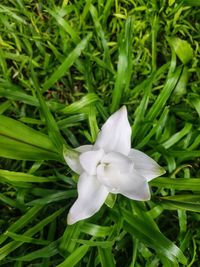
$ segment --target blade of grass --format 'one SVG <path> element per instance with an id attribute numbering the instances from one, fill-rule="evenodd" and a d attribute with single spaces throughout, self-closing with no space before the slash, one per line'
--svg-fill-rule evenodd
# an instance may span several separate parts
<path id="1" fill-rule="evenodd" d="M 43 85 L 43 90 L 45 91 L 49 89 L 52 85 L 62 77 L 73 64 L 78 57 L 79 57 L 81 53 L 85 48 L 88 44 L 92 36 L 92 33 L 89 33 L 75 48 L 68 56 L 64 61 L 57 69 L 52 75 Z"/>

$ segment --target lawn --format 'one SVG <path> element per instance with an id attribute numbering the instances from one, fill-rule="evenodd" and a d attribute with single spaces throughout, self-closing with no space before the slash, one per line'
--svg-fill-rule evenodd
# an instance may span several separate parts
<path id="1" fill-rule="evenodd" d="M 0 7 L 0 212 L 0 266 L 7 267 L 141 267 L 157 267 L 200 266 L 200 90 L 200 21 L 200 0 L 194 0 L 85 0 L 48 0 L 0 0 Z M 109 194 L 103 206 L 92 216 L 71 225 L 67 224 L 67 216 L 70 208 L 77 198 L 77 184 L 79 177 L 64 160 L 63 148 L 66 154 L 75 153 L 73 149 L 86 144 L 94 144 L 101 128 L 108 118 L 123 106 L 127 108 L 129 122 L 132 130 L 131 147 L 143 152 L 152 158 L 166 170 L 165 174 L 150 181 L 151 199 L 146 201 L 132 200 L 121 194 Z"/>

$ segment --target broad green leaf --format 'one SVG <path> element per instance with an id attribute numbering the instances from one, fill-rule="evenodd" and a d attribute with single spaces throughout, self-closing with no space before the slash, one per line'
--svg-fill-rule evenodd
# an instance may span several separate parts
<path id="1" fill-rule="evenodd" d="M 0 156 L 6 158 L 21 160 L 29 160 L 33 161 L 44 160 L 51 160 L 62 161 L 62 160 L 58 154 L 54 152 L 44 149 L 34 145 L 25 143 L 21 140 L 15 140 L 14 138 L 3 136 L 5 135 L 0 135 Z"/>
<path id="2" fill-rule="evenodd" d="M 9 181 L 14 182 L 22 182 L 39 183 L 55 181 L 55 179 L 51 179 L 37 176 L 35 176 L 31 174 L 19 172 L 10 171 L 6 170 L 0 169 L 0 177 L 2 177 Z"/>
<path id="3" fill-rule="evenodd" d="M 55 148 L 49 138 L 44 134 L 31 128 L 20 122 L 11 118 L 1 115 L 0 116 L 0 135 L 3 136 L 19 141 L 28 145 L 29 144 L 39 148 L 42 149 L 48 150 L 50 152 L 57 152 Z"/>
<path id="4" fill-rule="evenodd" d="M 193 57 L 193 51 L 189 43 L 188 42 L 177 37 L 172 37 L 174 38 L 170 38 L 169 41 L 171 45 L 175 51 L 176 54 L 182 62 L 183 64 L 187 64 Z"/>
<path id="5" fill-rule="evenodd" d="M 20 122 L 5 116 L 0 115 L 0 156 L 13 159 L 24 160 L 55 160 L 62 161 L 62 157 L 58 154 L 56 149 L 50 140 L 46 135 L 27 126 Z"/>

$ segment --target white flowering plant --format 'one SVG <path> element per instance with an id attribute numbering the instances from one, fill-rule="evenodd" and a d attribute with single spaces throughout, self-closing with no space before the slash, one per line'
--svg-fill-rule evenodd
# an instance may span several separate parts
<path id="1" fill-rule="evenodd" d="M 145 0 L 50 0 L 46 1 L 24 0 L 0 0 L 0 6 L 0 266 L 5 267 L 156 267 L 191 267 L 200 266 L 200 234 L 199 230 L 200 192 L 200 173 L 199 169 L 200 147 L 200 93 L 199 4 L 199 0 Z"/>
<path id="2" fill-rule="evenodd" d="M 164 168 L 160 167 L 154 160 L 144 153 L 135 149 L 131 149 L 131 128 L 128 119 L 127 110 L 124 105 L 122 108 L 110 116 L 103 126 L 94 145 L 87 145 L 81 146 L 75 149 L 76 153 L 71 152 L 67 149 L 64 150 L 64 158 L 71 169 L 76 173 L 80 175 L 78 182 L 78 198 L 71 208 L 68 215 L 68 224 L 72 224 L 80 220 L 88 218 L 97 212 L 103 204 L 108 196 L 109 193 L 116 194 L 121 194 L 133 200 L 145 201 L 150 199 L 150 191 L 148 183 L 151 180 L 165 173 Z"/>

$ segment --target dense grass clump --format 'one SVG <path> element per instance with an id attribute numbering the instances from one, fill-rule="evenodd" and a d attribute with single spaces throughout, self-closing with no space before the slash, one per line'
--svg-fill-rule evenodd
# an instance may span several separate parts
<path id="1" fill-rule="evenodd" d="M 200 163 L 200 70 L 199 66 L 200 52 L 199 1 L 176 0 L 128 0 L 68 1 L 2 0 L 0 4 L 0 183 L 0 266 L 29 267 L 35 266 L 50 267 L 94 267 L 185 266 L 200 266 L 200 173 L 199 169 Z M 63 161 L 63 145 L 73 148 L 83 144 L 94 143 L 100 128 L 110 114 L 119 109 L 122 105 L 126 105 L 132 130 L 132 146 L 144 152 L 156 160 L 166 171 L 165 177 L 153 179 L 150 184 L 152 193 L 151 201 L 144 202 L 132 201 L 120 195 L 116 199 L 111 196 L 97 214 L 89 219 L 68 226 L 66 222 L 67 212 L 77 196 L 76 182 L 78 178 Z"/>

